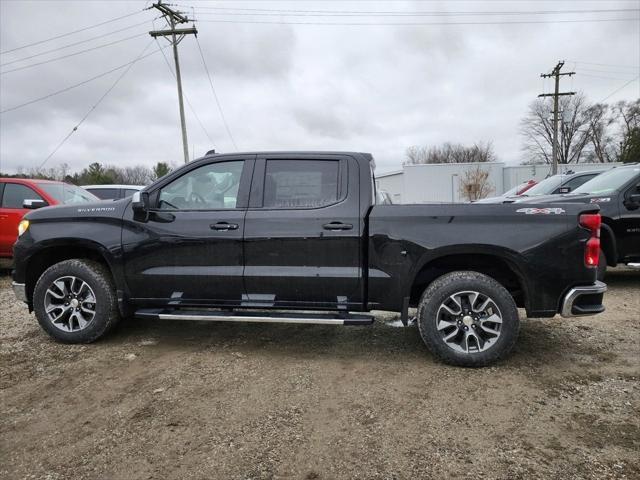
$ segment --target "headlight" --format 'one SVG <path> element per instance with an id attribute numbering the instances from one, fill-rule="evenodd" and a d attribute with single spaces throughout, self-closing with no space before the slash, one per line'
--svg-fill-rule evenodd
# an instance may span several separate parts
<path id="1" fill-rule="evenodd" d="M 20 236 L 26 232 L 29 227 L 29 221 L 27 220 L 23 220 L 19 223 L 18 230 L 18 236 Z"/>

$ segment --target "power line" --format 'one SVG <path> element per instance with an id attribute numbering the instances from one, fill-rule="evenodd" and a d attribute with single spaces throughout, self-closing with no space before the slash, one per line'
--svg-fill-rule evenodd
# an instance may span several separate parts
<path id="1" fill-rule="evenodd" d="M 257 13 L 242 13 L 244 15 L 274 15 L 293 14 L 292 16 L 304 15 L 308 14 L 320 16 L 391 16 L 395 15 L 406 16 L 480 16 L 505 15 L 546 15 L 569 14 L 603 13 L 635 12 L 640 11 L 638 8 L 616 9 L 591 9 L 569 10 L 532 10 L 528 11 L 522 10 L 498 11 L 443 11 L 439 10 L 429 11 L 373 11 L 351 10 L 315 10 L 256 8 L 232 7 L 214 7 L 197 5 L 195 9 L 213 10 L 217 11 L 208 14 L 236 14 L 240 15 L 241 13 L 225 13 L 219 11 L 252 12 Z M 182 6 L 182 8 L 191 8 L 186 6 Z"/>
<path id="2" fill-rule="evenodd" d="M 114 41 L 69 54 L 44 61 L 31 64 L 25 66 L 19 67 L 13 69 L 0 72 L 0 75 L 4 75 L 10 73 L 26 69 L 56 61 L 74 56 L 99 49 L 114 45 L 126 41 L 143 36 L 148 35 L 145 33 L 141 33 Z"/>
<path id="3" fill-rule="evenodd" d="M 197 114 L 188 97 L 185 92 L 184 96 L 187 103 L 192 113 L 196 119 L 209 141 L 211 146 L 215 144 L 215 143 L 204 126 L 201 120 Z M 170 63 L 163 50 L 161 49 L 161 53 L 170 72 L 175 80 L 175 73 L 171 67 Z M 160 48 L 159 42 L 155 39 Z"/>
<path id="4" fill-rule="evenodd" d="M 199 41 L 196 36 L 196 41 L 198 48 L 203 64 L 205 70 L 211 87 L 212 92 L 220 114 L 222 120 L 225 128 L 230 140 L 234 147 L 237 152 L 238 148 L 230 129 L 225 117 L 223 110 L 218 97 L 215 90 L 211 75 L 207 66 L 203 52 Z"/>
<path id="5" fill-rule="evenodd" d="M 440 14 L 434 13 L 349 13 L 322 13 L 277 13 L 258 12 L 254 13 L 242 12 L 203 12 L 196 9 L 195 14 L 200 15 L 254 17 L 266 16 L 267 17 L 304 17 L 337 18 L 346 17 L 350 18 L 361 17 L 381 17 L 402 18 L 425 17 L 436 17 L 440 18 L 453 17 L 469 17 L 482 16 L 486 17 L 497 16 L 509 16 L 509 13 L 500 13 L 484 15 L 477 13 L 470 14 L 460 13 L 444 13 Z M 635 9 L 631 12 L 637 13 L 640 12 L 640 9 Z"/>
<path id="6" fill-rule="evenodd" d="M 601 75 L 597 75 L 580 72 L 577 72 L 577 76 L 578 75 L 585 77 L 614 80 L 626 80 L 629 78 L 608 76 Z"/>
<path id="7" fill-rule="evenodd" d="M 87 39 L 72 43 L 59 47 L 43 51 L 32 55 L 8 62 L 0 64 L 0 67 L 16 63 L 50 53 L 68 48 L 85 43 L 89 42 L 124 31 L 143 25 L 147 23 L 147 21 L 145 21 L 119 29 Z"/>
<path id="8" fill-rule="evenodd" d="M 0 115 L 38 102 L 68 91 L 96 80 L 128 66 L 134 63 L 157 53 L 157 50 L 147 54 L 134 61 L 123 64 L 112 69 L 75 84 L 64 88 L 46 95 L 29 101 L 4 110 L 0 111 Z M 168 47 L 162 47 L 163 49 Z"/>
<path id="9" fill-rule="evenodd" d="M 98 27 L 107 24 L 142 13 L 142 11 L 137 11 L 139 12 L 134 12 L 121 16 L 96 24 L 76 30 L 35 42 L 11 49 L 0 52 L 0 54 L 4 54 L 23 49 L 31 46 L 38 45 L 43 43 L 61 38 L 77 33 Z"/>
<path id="10" fill-rule="evenodd" d="M 128 72 L 136 62 L 142 58 L 144 53 L 153 42 L 152 39 L 145 47 L 142 51 L 128 66 L 118 77 L 115 81 L 81 119 L 73 128 L 44 160 L 37 169 L 41 169 L 49 159 L 55 155 L 55 154 L 79 127 L 99 105 L 117 85 L 120 81 Z"/>
<path id="11" fill-rule="evenodd" d="M 579 67 L 575 67 L 578 68 L 582 71 L 585 71 L 597 73 L 616 74 L 629 75 L 633 75 L 637 73 L 637 72 L 630 71 L 614 70 L 606 70 L 598 69 L 583 67 Z"/>
<path id="12" fill-rule="evenodd" d="M 610 64 L 599 63 L 589 62 L 584 62 L 572 60 L 568 61 L 571 62 L 578 64 L 591 65 L 608 67 L 621 68 L 640 69 L 640 65 L 632 65 Z"/>
<path id="13" fill-rule="evenodd" d="M 431 25 L 454 26 L 483 25 L 510 25 L 533 24 L 575 23 L 623 22 L 628 21 L 639 21 L 640 17 L 633 18 L 599 19 L 565 20 L 517 21 L 465 22 L 365 22 L 310 22 L 288 21 L 270 21 L 248 20 L 199 20 L 200 23 L 255 24 L 287 25 L 338 26 L 427 26 Z"/>
<path id="14" fill-rule="evenodd" d="M 639 80 L 640 76 L 638 76 L 635 78 L 630 80 L 614 91 L 602 99 L 599 103 L 603 102 L 626 87 L 633 82 Z"/>

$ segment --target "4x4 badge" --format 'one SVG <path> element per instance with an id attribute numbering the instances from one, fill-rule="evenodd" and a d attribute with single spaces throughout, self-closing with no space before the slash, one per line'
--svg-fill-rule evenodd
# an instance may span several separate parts
<path id="1" fill-rule="evenodd" d="M 532 215 L 541 214 L 545 215 L 552 214 L 560 214 L 565 213 L 565 210 L 561 208 L 522 208 L 515 211 L 518 213 L 524 213 L 528 215 Z"/>

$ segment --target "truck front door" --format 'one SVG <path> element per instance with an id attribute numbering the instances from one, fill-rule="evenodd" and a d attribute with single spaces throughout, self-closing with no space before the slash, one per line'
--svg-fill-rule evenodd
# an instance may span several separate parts
<path id="1" fill-rule="evenodd" d="M 620 195 L 620 227 L 618 230 L 618 249 L 625 261 L 630 262 L 636 262 L 640 261 L 640 209 L 637 203 L 630 201 L 631 195 L 640 195 L 640 175 L 630 187 Z"/>
<path id="2" fill-rule="evenodd" d="M 214 160 L 209 163 L 197 165 L 177 178 L 170 177 L 149 193 L 151 210 L 146 218 L 136 218 L 130 206 L 125 214 L 123 233 L 124 274 L 133 300 L 142 303 L 146 301 L 156 304 L 160 300 L 176 305 L 238 305 L 244 293 L 243 279 L 243 246 L 244 221 L 254 158 L 241 156 Z"/>
<path id="3" fill-rule="evenodd" d="M 339 155 L 274 155 L 257 157 L 245 226 L 245 263 L 244 278 L 246 294 L 245 305 L 314 308 L 335 308 L 354 309 L 362 303 L 361 238 L 363 233 L 359 213 L 359 189 L 358 166 L 353 158 Z"/>

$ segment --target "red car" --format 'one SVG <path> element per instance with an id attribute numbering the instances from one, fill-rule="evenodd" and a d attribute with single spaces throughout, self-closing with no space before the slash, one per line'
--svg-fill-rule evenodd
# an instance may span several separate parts
<path id="1" fill-rule="evenodd" d="M 0 178 L 0 258 L 12 258 L 12 247 L 18 236 L 18 226 L 24 215 L 30 210 L 42 207 L 63 204 L 82 203 L 100 201 L 97 197 L 79 187 L 61 182 L 34 179 Z"/>

